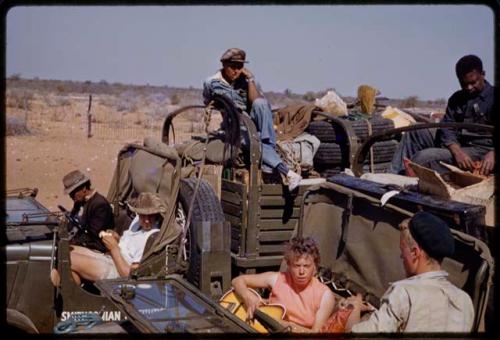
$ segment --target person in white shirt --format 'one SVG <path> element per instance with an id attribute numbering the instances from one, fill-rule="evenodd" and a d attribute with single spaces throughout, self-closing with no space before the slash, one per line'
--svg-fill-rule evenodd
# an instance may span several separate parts
<path id="1" fill-rule="evenodd" d="M 123 277 L 127 277 L 132 269 L 137 267 L 142 257 L 147 240 L 153 234 L 159 231 L 166 211 L 166 205 L 157 194 L 151 193 L 142 193 L 136 198 L 131 200 L 128 204 L 130 209 L 137 214 L 128 228 L 121 237 L 114 230 L 107 230 L 99 234 L 109 252 L 105 254 L 100 252 L 83 247 L 73 245 L 70 253 L 72 274 L 75 281 L 80 284 L 82 278 L 86 280 L 93 281 Z"/>
<path id="2" fill-rule="evenodd" d="M 405 220 L 400 226 L 400 249 L 404 267 L 408 278 L 392 283 L 381 299 L 380 308 L 371 315 L 368 320 L 354 324 L 351 331 L 359 333 L 403 332 L 424 333 L 451 332 L 471 332 L 475 315 L 470 295 L 455 286 L 447 279 L 448 273 L 441 269 L 442 258 L 452 256 L 454 252 L 454 240 L 447 224 L 439 218 L 427 212 L 419 212 L 409 220 Z M 363 310 L 360 294 L 351 301 L 355 308 L 353 312 L 359 321 L 359 313 Z"/>

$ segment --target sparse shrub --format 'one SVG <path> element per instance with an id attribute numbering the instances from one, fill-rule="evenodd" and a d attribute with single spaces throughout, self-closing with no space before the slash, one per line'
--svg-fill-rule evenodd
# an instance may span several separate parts
<path id="1" fill-rule="evenodd" d="M 447 101 L 446 100 L 445 98 L 440 98 L 435 100 L 435 104 L 440 105 L 445 105 Z"/>
<path id="2" fill-rule="evenodd" d="M 307 92 L 301 97 L 305 100 L 311 102 L 315 100 L 316 99 L 315 94 L 314 92 L 310 91 Z"/>
<path id="3" fill-rule="evenodd" d="M 134 101 L 127 99 L 123 100 L 122 98 L 118 103 L 116 109 L 119 112 L 135 112 L 137 109 L 138 108 L 136 103 Z"/>
<path id="4" fill-rule="evenodd" d="M 58 107 L 69 106 L 71 103 L 69 99 L 64 96 L 62 96 L 56 95 L 58 96 L 48 96 L 44 97 L 45 104 L 50 107 Z"/>
<path id="5" fill-rule="evenodd" d="M 17 81 L 21 80 L 21 73 L 15 73 L 13 74 L 7 78 L 8 80 L 13 81 Z"/>
<path id="6" fill-rule="evenodd" d="M 52 113 L 51 120 L 52 121 L 59 122 L 63 122 L 65 119 L 67 115 L 65 111 L 63 110 L 56 110 Z"/>
<path id="7" fill-rule="evenodd" d="M 116 109 L 119 112 L 123 112 L 127 113 L 128 112 L 132 113 L 137 111 L 140 98 L 138 98 L 138 96 L 136 92 L 128 90 L 128 91 L 123 92 L 117 100 Z"/>
<path id="8" fill-rule="evenodd" d="M 166 102 L 167 98 L 167 97 L 165 94 L 161 93 L 156 93 L 149 95 L 147 100 L 155 104 L 162 104 Z"/>
<path id="9" fill-rule="evenodd" d="M 62 84 L 58 84 L 56 87 L 57 92 L 60 93 L 66 93 L 67 91 L 67 90 L 66 86 Z"/>
<path id="10" fill-rule="evenodd" d="M 402 108 L 406 108 L 415 107 L 418 105 L 418 96 L 410 96 L 402 100 L 401 104 L 400 104 Z"/>
<path id="11" fill-rule="evenodd" d="M 179 95 L 176 93 L 175 93 L 170 96 L 170 101 L 171 105 L 176 105 L 180 104 L 180 100 L 181 102 Z"/>
<path id="12" fill-rule="evenodd" d="M 117 105 L 116 103 L 116 99 L 115 97 L 107 96 L 100 96 L 97 103 L 103 106 L 112 107 Z"/>
<path id="13" fill-rule="evenodd" d="M 18 117 L 13 117 L 11 116 L 6 118 L 6 136 L 26 135 L 30 135 L 31 133 L 26 124 L 26 121 Z"/>
<path id="14" fill-rule="evenodd" d="M 71 104 L 70 100 L 66 97 L 62 96 L 57 96 L 53 99 L 55 99 L 55 102 L 56 106 L 67 106 L 71 105 Z"/>
<path id="15" fill-rule="evenodd" d="M 44 96 L 44 103 L 49 107 L 55 107 L 56 105 L 55 100 L 53 96 Z"/>
<path id="16" fill-rule="evenodd" d="M 16 90 L 11 90 L 7 91 L 6 96 L 6 106 L 9 107 L 28 110 L 31 110 L 32 101 L 34 97 L 32 93 L 24 90 L 14 89 Z"/>

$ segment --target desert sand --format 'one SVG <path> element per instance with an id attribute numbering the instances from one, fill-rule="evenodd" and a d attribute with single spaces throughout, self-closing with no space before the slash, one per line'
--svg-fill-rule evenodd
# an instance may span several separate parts
<path id="1" fill-rule="evenodd" d="M 70 208 L 73 204 L 70 198 L 63 193 L 62 177 L 72 170 L 79 169 L 85 171 L 89 174 L 92 184 L 101 194 L 106 195 L 115 169 L 117 154 L 127 143 L 141 143 L 146 136 L 161 138 L 160 128 L 167 113 L 177 109 L 179 105 L 169 105 L 168 99 L 153 105 L 144 100 L 138 103 L 137 108 L 126 110 L 119 109 L 119 96 L 94 95 L 92 110 L 94 124 L 91 138 L 87 137 L 88 94 L 64 94 L 47 91 L 27 89 L 22 87 L 8 87 L 7 96 L 7 126 L 14 121 L 28 132 L 7 133 L 5 140 L 6 181 L 5 186 L 7 191 L 20 188 L 38 188 L 37 199 L 51 211 L 58 211 L 57 204 Z M 192 124 L 198 124 L 192 116 L 190 121 L 182 117 L 178 119 L 181 126 L 175 130 L 185 139 L 190 137 L 190 133 L 181 130 L 193 130 Z M 151 111 L 155 111 L 155 116 L 151 116 Z"/>
<path id="2" fill-rule="evenodd" d="M 15 136 L 6 138 L 6 189 L 23 188 L 39 188 L 37 199 L 51 211 L 56 211 L 58 203 L 68 208 L 72 206 L 71 198 L 63 193 L 62 177 L 71 170 L 79 169 L 87 171 L 91 178 L 92 185 L 100 192 L 106 196 L 116 163 L 116 155 L 124 143 L 119 141 L 100 140 L 77 137 L 71 140 L 65 140 L 52 136 Z"/>

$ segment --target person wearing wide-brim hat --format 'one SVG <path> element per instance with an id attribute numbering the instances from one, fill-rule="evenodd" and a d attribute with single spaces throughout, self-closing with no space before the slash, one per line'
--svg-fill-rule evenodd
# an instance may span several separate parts
<path id="1" fill-rule="evenodd" d="M 141 193 L 138 197 L 130 200 L 127 204 L 131 211 L 135 212 L 137 214 L 142 215 L 146 215 L 159 214 L 163 216 L 166 212 L 166 207 L 164 202 L 157 194 L 149 193 Z"/>
<path id="2" fill-rule="evenodd" d="M 128 228 L 121 237 L 114 230 L 107 230 L 100 233 L 103 243 L 110 252 L 105 254 L 79 247 L 71 252 L 71 268 L 74 274 L 73 276 L 78 283 L 81 278 L 92 281 L 122 277 L 127 277 L 132 269 L 137 267 L 142 257 L 147 240 L 153 234 L 159 231 L 163 221 L 163 217 L 166 212 L 166 203 L 155 193 L 149 193 L 143 192 L 137 197 L 130 200 L 128 203 L 129 208 L 137 214 Z"/>
<path id="3" fill-rule="evenodd" d="M 455 241 L 446 222 L 440 218 L 428 212 L 418 212 L 411 219 L 403 221 L 400 226 L 400 248 L 403 265 L 408 278 L 392 283 L 381 299 L 380 308 L 373 313 L 368 320 L 356 324 L 352 327 L 352 331 L 365 333 L 398 332 L 422 333 L 455 332 L 465 333 L 472 330 L 474 318 L 474 310 L 471 298 L 466 292 L 458 288 L 447 279 L 448 273 L 442 270 L 441 263 L 445 257 L 451 257 L 455 250 Z M 363 308 L 361 304 L 361 296 L 356 296 L 352 301 L 359 321 L 359 313 Z"/>
<path id="4" fill-rule="evenodd" d="M 275 149 L 276 143 L 276 135 L 273 124 L 273 114 L 269 103 L 256 83 L 254 75 L 245 65 L 248 61 L 246 59 L 246 52 L 238 48 L 230 48 L 224 52 L 220 58 L 223 67 L 214 75 L 205 80 L 203 86 L 203 96 L 205 105 L 208 105 L 213 99 L 214 95 L 223 95 L 234 102 L 233 103 L 240 111 L 248 113 L 254 122 L 259 133 L 262 146 L 262 172 L 271 173 L 275 172 L 280 174 L 291 192 L 300 185 L 302 177 L 294 171 L 290 170 Z"/>
<path id="5" fill-rule="evenodd" d="M 87 173 L 77 169 L 66 174 L 63 178 L 64 193 L 70 196 L 74 203 L 71 214 L 79 217 L 80 222 L 83 227 L 96 236 L 103 230 L 114 228 L 114 220 L 112 208 L 106 198 L 91 187 L 91 180 Z M 82 239 L 75 237 L 73 243 L 92 248 L 93 242 L 81 244 Z"/>

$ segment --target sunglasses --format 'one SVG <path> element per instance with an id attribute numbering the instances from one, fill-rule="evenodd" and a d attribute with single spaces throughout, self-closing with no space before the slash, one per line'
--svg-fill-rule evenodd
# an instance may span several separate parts
<path id="1" fill-rule="evenodd" d="M 74 198 L 76 194 L 77 193 L 81 191 L 81 190 L 85 187 L 81 186 L 79 187 L 78 187 L 71 192 L 69 194 L 70 198 L 73 199 L 74 199 Z"/>
<path id="2" fill-rule="evenodd" d="M 238 62 L 229 62 L 224 65 L 226 66 L 234 69 L 238 69 L 238 70 L 243 68 L 244 67 L 244 63 Z"/>

